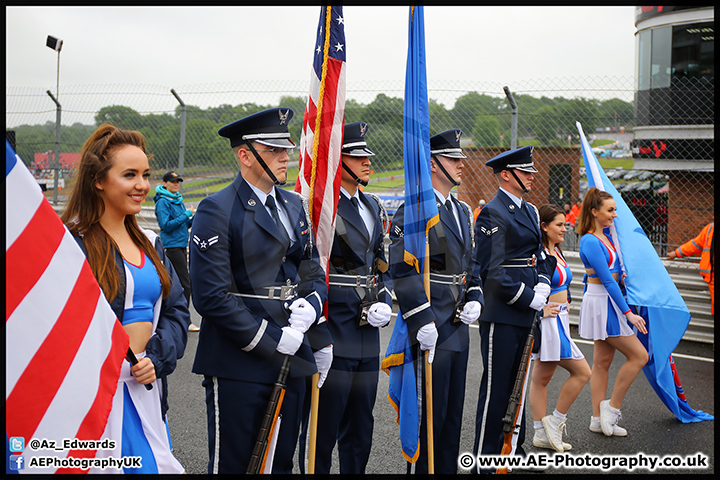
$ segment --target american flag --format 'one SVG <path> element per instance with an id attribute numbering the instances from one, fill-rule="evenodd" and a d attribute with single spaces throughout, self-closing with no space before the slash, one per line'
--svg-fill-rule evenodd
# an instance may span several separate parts
<path id="1" fill-rule="evenodd" d="M 123 359 L 128 349 L 129 339 L 103 295 L 80 248 L 44 196 L 31 174 L 6 140 L 6 444 L 12 455 L 24 455 L 24 473 L 87 473 L 79 469 L 67 468 L 30 468 L 33 456 L 55 456 L 59 458 L 93 458 L 97 450 L 32 451 L 31 439 L 45 439 L 61 443 L 64 439 L 99 440 L 107 422 Z M 18 450 L 20 437 L 24 442 L 24 449 Z"/>
<path id="2" fill-rule="evenodd" d="M 321 7 L 308 101 L 305 109 L 300 144 L 300 172 L 294 189 L 309 201 L 309 213 L 321 264 L 326 272 L 335 228 L 335 218 L 340 193 L 341 173 L 340 169 L 344 115 L 345 97 L 346 57 L 343 13 L 341 6 Z"/>

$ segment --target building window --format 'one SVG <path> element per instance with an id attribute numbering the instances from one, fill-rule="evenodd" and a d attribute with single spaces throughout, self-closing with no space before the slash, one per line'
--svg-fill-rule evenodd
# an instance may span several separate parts
<path id="1" fill-rule="evenodd" d="M 673 86 L 697 85 L 697 81 L 710 84 L 714 83 L 714 22 L 705 22 L 685 25 L 661 27 L 642 31 L 637 33 L 637 46 L 638 58 L 637 68 L 638 90 L 644 90 L 666 88 Z"/>
<path id="2" fill-rule="evenodd" d="M 673 85 L 687 85 L 694 81 L 707 82 L 714 82 L 714 26 L 713 22 L 673 26 L 672 52 L 672 73 Z"/>
<path id="3" fill-rule="evenodd" d="M 650 89 L 665 88 L 670 87 L 671 71 L 672 35 L 671 27 L 656 28 L 652 32 L 651 63 L 650 72 L 651 70 Z"/>

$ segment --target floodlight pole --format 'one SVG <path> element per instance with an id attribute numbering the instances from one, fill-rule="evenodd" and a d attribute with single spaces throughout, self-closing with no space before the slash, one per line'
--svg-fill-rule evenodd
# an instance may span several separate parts
<path id="1" fill-rule="evenodd" d="M 50 90 L 47 90 L 47 93 L 56 105 L 56 115 L 55 138 L 55 150 L 54 157 L 55 159 L 52 166 L 54 170 L 54 182 L 53 203 L 57 205 L 58 199 L 60 161 L 60 133 L 61 111 L 61 105 L 55 96 L 53 96 Z"/>
<path id="2" fill-rule="evenodd" d="M 512 110 L 511 123 L 511 149 L 516 149 L 518 140 L 517 138 L 518 130 L 518 109 L 514 99 L 512 93 L 506 85 L 503 89 L 505 93 Z"/>
<path id="3" fill-rule="evenodd" d="M 180 147 L 179 158 L 178 173 L 181 177 L 183 176 L 184 162 L 185 140 L 186 124 L 186 106 L 177 93 L 174 89 L 171 89 L 171 92 L 179 102 L 181 106 L 181 118 L 180 141 Z"/>
<path id="4" fill-rule="evenodd" d="M 59 174 L 61 169 L 60 154 L 60 139 L 61 117 L 61 106 L 59 102 L 59 76 L 60 52 L 64 41 L 49 35 L 48 34 L 46 42 L 47 47 L 57 51 L 58 58 L 57 63 L 56 86 L 56 96 L 53 96 L 50 90 L 46 91 L 56 105 L 55 147 L 54 160 L 52 167 L 54 170 L 54 184 L 53 203 L 57 204 L 58 200 L 59 180 Z M 50 162 L 48 157 L 48 164 Z"/>

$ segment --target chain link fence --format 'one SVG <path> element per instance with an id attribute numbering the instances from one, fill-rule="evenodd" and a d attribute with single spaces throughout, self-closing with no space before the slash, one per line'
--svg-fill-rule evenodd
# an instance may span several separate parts
<path id="1" fill-rule="evenodd" d="M 580 122 L 601 163 L 661 256 L 668 249 L 691 238 L 714 216 L 714 171 L 698 172 L 696 167 L 685 170 L 635 169 L 637 158 L 652 157 L 663 146 L 636 140 L 634 120 L 647 126 L 648 105 L 658 105 L 637 92 L 634 78 L 593 78 L 536 79 L 514 84 L 450 81 L 428 83 L 431 135 L 456 127 L 463 131 L 461 142 L 468 156 L 458 196 L 473 208 L 493 197 L 498 187 L 484 162 L 512 146 L 535 145 L 540 172 L 528 200 L 538 205 L 550 202 L 570 207 L 588 189 L 575 121 Z M 6 130 L 14 142 L 18 153 L 50 195 L 62 202 L 72 185 L 73 172 L 83 143 L 97 126 L 107 121 L 121 128 L 139 130 L 145 135 L 152 158 L 153 184 L 159 184 L 162 174 L 169 169 L 181 171 L 185 179 L 181 188 L 186 202 L 194 203 L 227 185 L 238 171 L 227 141 L 216 133 L 221 126 L 266 108 L 281 106 L 293 108 L 295 115 L 289 126 L 292 137 L 299 144 L 302 117 L 307 97 L 308 82 L 279 80 L 272 82 L 241 82 L 183 86 L 133 85 L 91 85 L 61 86 L 59 93 L 39 88 L 6 87 Z M 347 83 L 345 122 L 365 121 L 370 125 L 367 142 L 376 155 L 372 158 L 374 173 L 368 189 L 387 199 L 403 195 L 403 82 L 377 81 L 359 84 Z M 700 129 L 714 127 L 714 88 L 706 84 L 694 89 L 687 86 L 689 106 L 679 101 L 678 95 L 669 99 L 675 110 L 683 106 L 688 118 L 679 122 Z M 714 159 L 713 138 L 692 144 L 693 151 L 676 151 L 675 159 Z M 512 110 L 503 88 L 507 86 L 517 105 L 517 129 L 512 129 Z M 297 157 L 288 176 L 288 188 L 292 188 L 297 174 Z M 62 108 L 58 142 L 56 138 L 57 111 L 54 96 Z M 577 238 L 570 232 L 566 240 L 566 249 L 577 249 Z M 55 150 L 60 152 L 60 169 L 54 170 Z M 62 190 L 53 191 L 56 170 Z"/>

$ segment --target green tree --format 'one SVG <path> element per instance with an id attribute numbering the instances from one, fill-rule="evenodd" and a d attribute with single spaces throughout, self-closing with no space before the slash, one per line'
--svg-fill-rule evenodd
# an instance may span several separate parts
<path id="1" fill-rule="evenodd" d="M 489 147 L 496 147 L 502 145 L 501 135 L 505 132 L 497 116 L 495 115 L 478 115 L 472 130 L 472 135 L 474 146 Z"/>
<path id="2" fill-rule="evenodd" d="M 452 128 L 460 128 L 466 135 L 473 131 L 476 119 L 478 115 L 496 115 L 503 107 L 503 99 L 496 98 L 476 92 L 469 92 L 459 97 L 450 111 L 450 117 L 452 124 Z"/>
<path id="3" fill-rule="evenodd" d="M 403 99 L 399 98 L 389 97 L 381 92 L 371 103 L 366 106 L 364 113 L 367 119 L 364 119 L 367 123 L 394 127 L 402 132 L 403 125 L 404 105 Z"/>
<path id="4" fill-rule="evenodd" d="M 104 123 L 109 123 L 121 129 L 138 130 L 143 127 L 143 120 L 142 115 L 130 107 L 119 105 L 114 105 L 110 106 L 102 107 L 94 117 L 97 127 Z"/>

